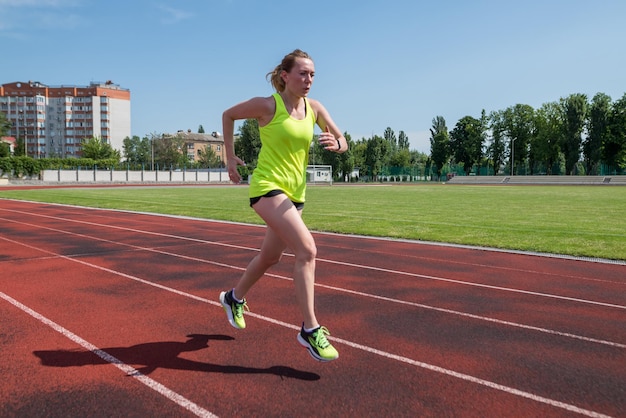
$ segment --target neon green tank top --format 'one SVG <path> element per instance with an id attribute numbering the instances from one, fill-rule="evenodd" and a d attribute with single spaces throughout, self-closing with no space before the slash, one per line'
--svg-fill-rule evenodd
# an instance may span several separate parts
<path id="1" fill-rule="evenodd" d="M 275 114 L 271 122 L 259 129 L 261 142 L 261 146 L 257 166 L 254 170 L 249 190 L 249 197 L 256 197 L 261 196 L 272 190 L 282 190 L 290 200 L 297 202 L 304 202 L 306 189 L 306 168 L 308 163 L 309 149 L 314 134 L 315 116 L 309 103 L 305 98 L 306 116 L 303 120 L 296 120 L 288 114 L 281 96 L 277 92 L 273 95 L 276 105 Z"/>

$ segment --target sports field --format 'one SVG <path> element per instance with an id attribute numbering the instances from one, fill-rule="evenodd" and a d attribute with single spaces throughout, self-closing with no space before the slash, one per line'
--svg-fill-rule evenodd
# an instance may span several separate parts
<path id="1" fill-rule="evenodd" d="M 626 261 L 626 188 L 614 186 L 452 186 L 439 185 L 351 185 L 319 186 L 309 187 L 304 216 L 311 230 L 340 233 L 448 243 Z M 259 219 L 247 203 L 247 186 L 148 186 L 144 187 L 51 187 L 11 190 L 7 188 L 0 189 L 0 197 L 85 206 L 157 213 L 259 224 Z"/>

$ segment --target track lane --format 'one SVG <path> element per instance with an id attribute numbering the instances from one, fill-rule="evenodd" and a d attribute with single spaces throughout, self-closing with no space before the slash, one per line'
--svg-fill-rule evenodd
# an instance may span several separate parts
<path id="1" fill-rule="evenodd" d="M 181 245 L 180 238 L 172 237 L 171 241 L 165 237 L 161 237 L 156 241 L 154 236 L 148 240 L 150 245 L 151 251 L 146 251 L 146 247 L 142 248 L 130 249 L 129 245 L 136 245 L 140 242 L 147 243 L 146 237 L 139 239 L 136 237 L 137 231 L 129 232 L 122 234 L 115 235 L 108 237 L 110 242 L 102 241 L 102 237 L 106 236 L 107 226 L 97 227 L 92 237 L 84 234 L 86 227 L 84 223 L 79 230 L 73 230 L 74 235 L 71 235 L 73 242 L 67 243 L 67 238 L 65 240 L 61 238 L 68 233 L 60 232 L 60 225 L 64 228 L 72 229 L 77 224 L 73 221 L 66 224 L 57 219 L 54 225 L 45 226 L 47 229 L 42 238 L 44 244 L 54 247 L 56 246 L 58 250 L 67 254 L 75 254 L 72 256 L 103 266 L 112 270 L 125 267 L 130 270 L 138 270 L 145 269 L 152 262 L 157 269 L 158 273 L 154 278 L 150 276 L 150 280 L 154 280 L 160 283 L 164 283 L 180 285 L 197 293 L 200 292 L 209 294 L 217 292 L 221 287 L 230 283 L 241 273 L 238 271 L 224 271 L 219 266 L 215 266 L 214 275 L 217 277 L 211 277 L 211 283 L 206 283 L 207 279 L 203 272 L 209 269 L 208 264 L 199 257 L 210 252 L 205 250 L 210 247 L 211 259 L 219 258 L 219 263 L 226 264 L 249 260 L 251 249 L 241 248 L 238 250 L 245 252 L 242 257 L 239 253 L 235 256 L 231 255 L 234 251 L 232 247 L 226 251 L 222 245 L 195 243 Z M 414 359 L 413 361 L 437 359 L 438 351 L 440 357 L 445 361 L 447 355 L 456 351 L 461 352 L 468 351 L 467 359 L 460 358 L 458 353 L 451 357 L 452 371 L 456 365 L 467 363 L 466 368 L 471 371 L 475 368 L 480 369 L 481 361 L 470 359 L 475 351 L 480 353 L 480 343 L 477 349 L 468 349 L 467 344 L 478 336 L 482 336 L 478 340 L 485 343 L 486 339 L 483 334 L 495 333 L 497 335 L 505 335 L 503 341 L 512 340 L 516 334 L 508 335 L 508 331 L 503 331 L 497 327 L 491 329 L 489 326 L 482 324 L 471 332 L 467 332 L 468 336 L 466 340 L 462 340 L 454 341 L 453 335 L 466 327 L 462 321 L 458 318 L 441 320 L 440 317 L 436 328 L 431 327 L 433 323 L 437 323 L 438 315 L 434 315 L 431 311 L 430 317 L 419 310 L 416 311 L 424 321 L 417 322 L 410 312 L 407 316 L 406 307 L 398 307 L 391 304 L 393 308 L 388 308 L 389 303 L 378 302 L 381 308 L 374 309 L 370 309 L 372 302 L 368 301 L 364 302 L 361 296 L 353 296 L 342 294 L 338 294 L 327 288 L 321 288 L 318 292 L 318 305 L 321 312 L 333 312 L 333 317 L 330 323 L 333 334 L 339 337 L 346 335 L 353 335 L 355 338 L 347 339 L 343 339 L 347 342 L 356 341 L 363 341 L 367 342 L 367 336 L 378 335 L 380 337 L 372 339 L 383 341 L 384 348 L 388 348 L 385 342 L 388 341 L 393 348 L 398 347 L 406 346 L 406 349 L 398 349 L 398 352 L 406 352 L 408 354 L 407 358 Z M 294 313 L 287 309 L 287 313 L 281 313 L 281 309 L 282 303 L 271 303 L 278 300 L 291 305 L 292 295 L 291 283 L 288 280 L 282 279 L 280 280 L 266 280 L 262 282 L 264 286 L 259 286 L 258 291 L 255 289 L 255 295 L 254 310 L 262 313 L 269 318 L 275 318 L 288 324 L 293 322 Z M 212 231 L 216 226 L 212 224 L 208 228 L 206 223 L 190 220 L 186 220 L 192 226 L 188 229 L 181 226 L 186 222 L 178 222 L 175 228 L 169 226 L 169 231 L 171 235 L 173 229 L 179 234 L 183 233 L 192 237 L 201 230 L 200 226 L 205 227 L 206 230 L 200 233 L 206 242 L 208 235 L 225 236 L 232 242 L 246 240 L 259 240 L 258 235 L 263 232 L 258 228 L 246 228 L 249 230 L 247 238 L 245 233 L 246 227 L 239 225 L 228 225 L 222 229 L 217 228 L 217 231 Z M 403 320 L 407 322 L 407 326 L 415 328 L 422 333 L 418 339 L 420 341 L 415 341 L 412 336 L 405 336 L 402 332 L 398 333 L 391 330 L 389 336 L 385 335 L 385 338 L 381 338 L 379 333 L 385 330 L 389 323 L 403 325 Z M 51 277 L 59 276 L 60 283 L 57 287 L 61 294 L 74 291 L 71 287 L 66 288 L 68 279 L 62 275 L 63 268 L 54 268 L 48 267 Z M 391 397 L 395 402 L 407 403 L 412 407 L 411 411 L 427 411 L 430 409 L 418 409 L 426 407 L 418 400 L 415 404 L 407 400 L 412 398 L 411 394 L 397 394 Z M 269 326 L 265 325 L 263 320 L 260 324 L 252 317 L 250 321 L 255 322 L 255 326 L 261 327 L 270 335 L 287 333 L 287 340 L 293 339 L 294 330 L 289 330 L 277 331 L 275 326 L 271 322 Z M 381 393 L 386 394 L 389 386 L 396 389 L 400 386 L 401 381 L 397 382 L 393 382 L 393 373 L 386 373 L 383 377 L 390 379 L 393 383 L 387 383 L 387 387 L 383 388 L 376 386 L 381 382 L 375 383 L 367 382 L 367 385 L 359 380 L 359 384 L 363 384 L 367 387 L 377 387 Z M 419 345 L 421 340 L 429 334 L 424 332 L 430 329 L 450 330 L 449 335 L 441 335 L 433 331 L 428 338 L 433 338 L 430 344 L 422 342 L 420 343 L 425 346 L 431 345 L 430 351 Z M 349 348 L 339 347 L 342 352 L 341 362 L 347 367 L 347 362 L 352 366 L 345 357 L 349 358 L 353 355 L 356 357 L 364 355 L 357 350 L 356 356 Z M 416 388 L 415 375 L 411 375 L 409 380 L 404 382 L 406 387 L 410 388 L 417 393 L 423 393 L 424 388 Z M 86 213 L 77 216 L 77 212 L 69 211 L 64 207 L 65 216 L 76 217 L 84 220 L 90 213 L 95 212 L 101 213 L 101 211 L 91 211 L 87 210 Z M 515 400 L 514 404 L 520 402 L 521 409 L 516 408 L 512 409 L 518 412 L 528 410 L 529 406 L 527 402 L 518 400 L 519 396 L 512 396 Z M 440 376 L 434 379 L 430 376 L 428 382 L 441 380 L 445 382 L 444 386 L 447 387 L 450 383 L 448 378 Z M 343 374 L 344 368 L 337 369 L 338 365 L 323 365 L 328 366 L 324 370 L 330 369 L 339 374 Z M 342 270 L 338 270 L 336 265 L 334 265 L 334 276 L 333 280 L 343 278 Z M 489 354 L 494 355 L 501 351 L 511 351 L 510 347 L 507 349 L 506 345 L 500 345 L 498 349 L 493 349 L 494 353 Z M 397 371 L 398 367 L 390 366 L 386 364 L 387 360 L 383 361 L 386 370 L 396 371 L 400 377 L 403 373 Z M 320 253 L 322 253 L 325 243 L 326 236 L 320 235 L 317 242 L 324 242 L 320 247 Z M 218 322 L 223 314 L 218 306 L 214 305 L 211 310 L 217 311 Z M 517 339 L 524 341 L 529 339 L 532 341 L 533 337 L 522 333 Z M 174 255 L 170 256 L 162 251 L 165 249 L 173 254 L 187 254 L 182 261 L 180 256 Z M 380 319 L 379 326 L 375 327 L 368 327 L 378 316 Z M 501 396 L 508 398 L 512 394 L 499 394 L 497 395 L 489 395 L 491 399 L 495 399 Z M 417 375 L 424 373 L 431 374 L 432 370 L 426 372 L 420 371 L 418 365 L 418 371 L 413 368 L 409 368 Z M 37 241 L 37 236 L 25 237 L 32 245 Z M 337 310 L 337 306 L 345 307 L 346 312 L 338 312 L 336 315 L 332 310 Z M 530 380 L 530 386 L 534 388 L 535 382 L 542 377 L 538 376 Z M 38 254 L 36 258 L 44 262 L 49 262 L 45 256 Z M 375 366 L 370 372 L 377 376 L 379 372 L 379 366 Z M 250 352 L 244 350 L 248 356 L 243 356 L 243 361 L 250 361 Z M 301 357 L 304 353 L 296 353 L 300 355 L 294 360 L 301 364 L 303 360 Z M 413 283 L 410 281 L 405 283 L 403 291 L 411 287 Z M 520 365 L 516 366 L 513 364 L 509 366 L 513 371 L 519 370 Z M 390 281 L 385 286 L 393 289 L 393 284 L 396 280 Z M 320 274 L 320 281 L 325 281 L 328 275 L 324 274 Z M 554 408 L 548 408 L 549 415 L 553 416 L 555 413 Z M 110 283 L 103 287 L 111 292 L 112 285 Z M 250 332 L 246 329 L 245 334 L 255 333 L 258 338 L 264 338 L 255 332 Z M 340 380 L 339 376 L 334 374 L 328 378 Z M 599 372 L 604 372 L 606 365 L 599 366 Z M 356 283 L 357 277 L 350 276 L 350 281 Z M 338 392 L 330 392 L 331 399 L 335 397 Z M 289 259 L 285 259 L 285 266 L 288 270 Z M 441 289 L 440 295 L 444 295 L 446 290 L 445 287 Z M 118 298 L 122 297 L 115 291 L 113 297 Z M 382 363 L 380 359 L 376 359 L 379 361 L 372 361 L 372 364 Z M 143 260 L 145 256 L 145 260 L 138 263 L 133 263 L 133 260 Z M 165 223 L 159 222 L 160 228 L 168 229 L 162 225 Z M 524 350 L 532 351 L 532 344 Z M 233 264 L 243 269 L 244 264 Z M 65 321 L 72 322 L 71 314 Z M 266 357 L 271 355 L 271 350 L 264 354 Z M 89 301 L 92 304 L 96 303 L 97 298 Z M 396 318 L 393 320 L 383 320 L 382 317 L 387 318 Z M 127 294 L 123 294 L 122 300 L 129 297 Z M 131 222 L 137 227 L 139 221 Z M 158 247 L 160 252 L 156 252 L 152 249 Z M 217 251 L 215 247 L 222 248 L 222 252 Z M 389 243 L 385 243 L 384 248 L 390 247 Z M 124 317 L 118 317 L 119 321 L 124 321 Z M 444 343 L 452 344 L 448 349 Z M 586 346 L 579 350 L 590 350 Z M 476 388 L 472 390 L 484 391 L 484 388 L 480 389 Z M 506 401 L 503 405 L 510 405 L 510 401 Z M 557 364 L 558 368 L 568 365 Z M 365 281 L 373 279 L 370 277 L 365 277 Z M 371 345 L 367 344 L 368 347 L 375 347 L 374 343 Z M 502 371 L 505 376 L 511 373 Z M 58 229 L 54 235 L 52 229 Z M 545 362 L 550 363 L 554 362 L 553 359 Z M 177 278 L 177 274 L 185 276 Z M 176 322 L 180 325 L 180 317 Z M 549 386 L 550 387 L 557 382 L 552 382 Z M 340 388 L 331 385 L 336 390 Z M 81 233 L 84 238 L 79 239 Z M 3 261 L 3 268 L 7 265 Z M 493 341 L 500 341 L 496 337 Z M 466 389 L 459 392 L 462 393 L 468 390 Z M 569 353 L 567 346 L 565 352 Z M 384 352 L 391 352 L 394 350 L 388 350 Z M 143 226 L 147 225 L 150 222 L 146 222 Z M 34 226 L 31 222 L 30 229 Z M 372 329 L 377 330 L 372 334 Z M 621 407 L 618 403 L 617 410 Z M 126 213 L 124 217 L 130 217 Z M 238 333 L 237 339 L 241 338 Z M 108 230 L 112 229 L 110 224 Z M 2 232 L 4 235 L 5 231 L 3 228 Z M 423 364 L 431 364 L 430 360 L 429 362 Z M 457 381 L 455 385 L 461 384 Z M 534 363 L 541 363 L 542 360 Z M 119 242 L 124 242 L 124 244 L 119 244 Z M 439 349 L 444 346 L 444 350 Z M 401 367 L 402 371 L 406 368 Z M 21 258 L 27 258 L 25 255 Z M 371 260 L 367 259 L 369 264 Z M 130 285 L 121 285 L 125 287 Z M 455 333 L 451 330 L 457 330 Z M 356 369 L 359 370 L 358 364 Z M 594 374 L 592 377 L 597 378 Z M 593 397 L 588 395 L 587 398 Z M 127 266 L 135 266 L 132 268 Z M 270 295 L 274 295 L 273 299 Z M 167 306 L 171 306 L 168 302 Z M 360 369 L 364 369 L 361 365 Z M 270 316 L 266 315 L 269 312 Z M 508 359 L 506 364 L 509 364 Z M 231 330 L 226 329 L 227 332 Z"/>

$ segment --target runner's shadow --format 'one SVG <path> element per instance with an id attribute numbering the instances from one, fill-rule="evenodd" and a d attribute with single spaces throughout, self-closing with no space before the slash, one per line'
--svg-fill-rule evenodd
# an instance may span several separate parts
<path id="1" fill-rule="evenodd" d="M 291 378 L 310 381 L 319 380 L 320 376 L 314 373 L 297 370 L 286 366 L 274 366 L 267 368 L 259 368 L 231 365 L 222 365 L 189 360 L 179 357 L 181 353 L 201 350 L 207 348 L 209 340 L 215 340 L 226 341 L 235 339 L 229 336 L 217 335 L 192 334 L 187 336 L 188 340 L 184 342 L 169 341 L 145 343 L 127 347 L 112 347 L 95 350 L 54 350 L 36 351 L 32 353 L 40 359 L 42 365 L 52 367 L 77 367 L 89 365 L 103 365 L 113 363 L 122 363 L 132 366 L 141 374 L 148 375 L 159 368 L 229 374 L 272 374 L 285 378 Z"/>

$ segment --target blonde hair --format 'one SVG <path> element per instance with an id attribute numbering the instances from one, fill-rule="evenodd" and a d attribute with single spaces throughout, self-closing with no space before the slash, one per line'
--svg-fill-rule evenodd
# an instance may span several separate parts
<path id="1" fill-rule="evenodd" d="M 285 70 L 288 74 L 293 67 L 297 58 L 303 58 L 312 60 L 312 58 L 305 52 L 299 49 L 297 49 L 292 52 L 284 56 L 280 64 L 275 67 L 275 69 L 267 74 L 266 77 L 271 83 L 274 88 L 277 92 L 282 92 L 285 88 L 285 83 L 281 76 L 281 72 Z"/>

